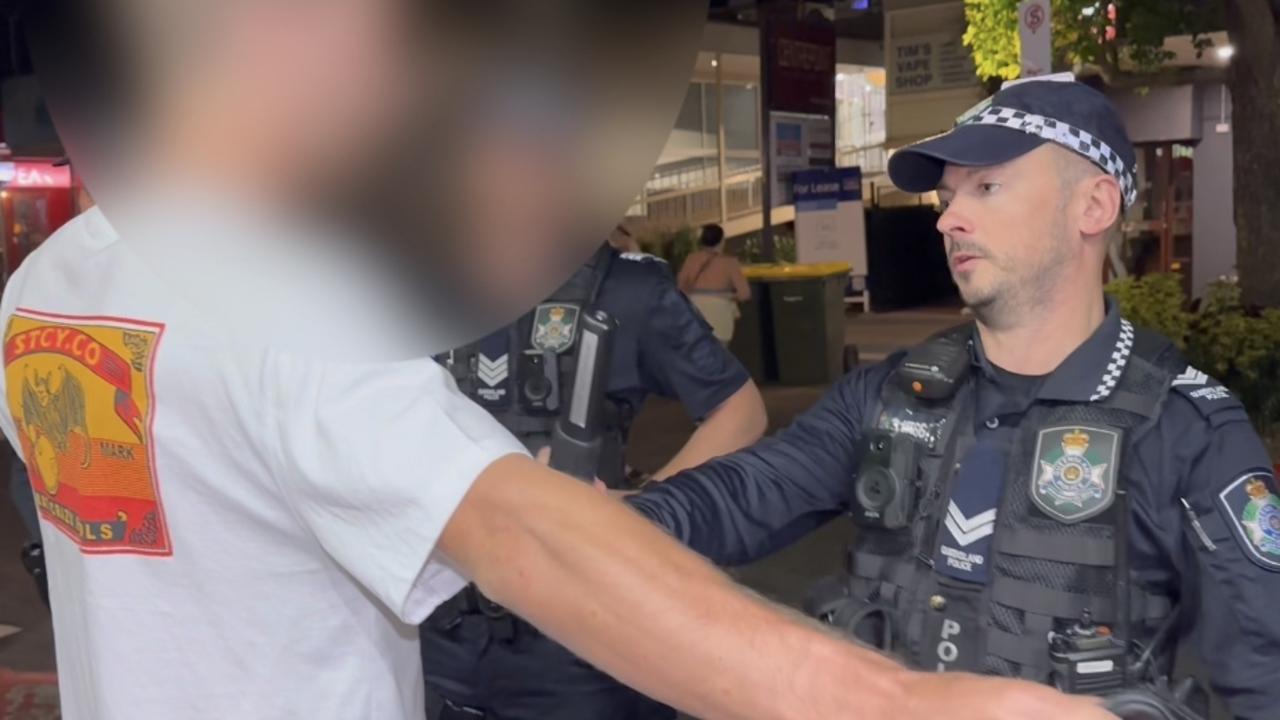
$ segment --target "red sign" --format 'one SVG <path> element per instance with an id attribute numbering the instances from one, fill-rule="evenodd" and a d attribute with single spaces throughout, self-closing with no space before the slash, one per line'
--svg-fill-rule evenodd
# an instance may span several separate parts
<path id="1" fill-rule="evenodd" d="M 14 178 L 7 186 L 11 188 L 43 189 L 58 188 L 64 189 L 72 187 L 70 166 L 55 166 L 50 163 L 26 162 L 16 162 Z"/>
<path id="2" fill-rule="evenodd" d="M 1038 5 L 1031 5 L 1027 7 L 1024 20 L 1027 26 L 1034 35 L 1044 23 L 1044 10 L 1042 6 Z"/>
<path id="3" fill-rule="evenodd" d="M 766 19 L 766 59 L 769 68 L 768 109 L 775 111 L 832 115 L 834 111 L 834 92 L 836 57 L 836 39 L 834 25 L 828 20 L 801 21 L 791 17 L 774 15 Z"/>

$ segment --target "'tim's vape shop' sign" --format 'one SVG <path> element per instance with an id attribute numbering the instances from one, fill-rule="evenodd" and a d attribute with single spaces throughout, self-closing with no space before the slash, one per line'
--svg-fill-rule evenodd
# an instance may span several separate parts
<path id="1" fill-rule="evenodd" d="M 964 46 L 959 35 L 945 34 L 934 34 L 893 38 L 890 42 L 888 61 L 888 83 L 887 92 L 894 94 L 974 86 L 978 84 L 973 61 L 968 48 Z"/>

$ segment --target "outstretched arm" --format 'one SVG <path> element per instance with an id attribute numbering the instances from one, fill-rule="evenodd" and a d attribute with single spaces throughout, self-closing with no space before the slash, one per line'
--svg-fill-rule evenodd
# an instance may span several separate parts
<path id="1" fill-rule="evenodd" d="M 682 473 L 626 500 L 691 548 L 720 565 L 744 564 L 776 551 L 820 526 L 846 508 L 856 468 L 856 443 L 862 432 L 863 414 L 873 407 L 890 366 L 878 365 L 846 377 L 790 427 L 752 447 Z"/>
<path id="2" fill-rule="evenodd" d="M 684 550 L 625 507 L 526 458 L 512 457 L 495 462 L 477 481 L 447 526 L 438 548 L 490 597 L 527 619 L 592 663 L 641 691 L 702 717 L 733 718 L 839 717 L 848 710 L 822 701 L 820 693 L 831 694 L 834 688 L 808 688 L 810 677 L 838 664 L 867 682 L 861 713 L 876 718 L 902 699 L 905 672 L 894 663 L 870 652 L 858 651 L 799 618 L 784 616 L 739 589 L 707 563 Z M 748 655 L 759 660 L 743 664 Z"/>
<path id="3" fill-rule="evenodd" d="M 1105 720 L 1110 717 L 1088 700 L 1064 697 L 1040 685 L 968 676 L 910 673 L 886 658 L 842 640 L 810 622 L 753 597 L 620 504 L 523 456 L 508 456 L 483 471 L 445 528 L 437 548 L 491 597 L 528 620 L 591 663 L 644 693 L 700 717 L 738 719 L 795 719 L 923 720 L 946 716 L 951 720 L 1024 720 L 1030 716 L 1070 720 Z"/>

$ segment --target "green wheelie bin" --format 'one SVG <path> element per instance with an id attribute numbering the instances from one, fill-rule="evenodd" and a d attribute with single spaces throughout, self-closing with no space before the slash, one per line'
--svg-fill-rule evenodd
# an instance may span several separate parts
<path id="1" fill-rule="evenodd" d="M 771 331 L 761 346 L 764 354 L 773 356 L 777 381 L 784 385 L 820 385 L 835 382 L 845 371 L 844 318 L 844 293 L 851 267 L 844 263 L 753 265 L 743 270 L 754 286 L 763 285 L 769 319 L 761 318 L 760 326 Z"/>

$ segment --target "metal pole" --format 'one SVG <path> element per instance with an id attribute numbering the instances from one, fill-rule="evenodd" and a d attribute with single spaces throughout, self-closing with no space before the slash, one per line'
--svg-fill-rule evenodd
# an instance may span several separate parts
<path id="1" fill-rule="evenodd" d="M 759 23 L 760 69 L 759 102 L 761 116 L 760 131 L 761 165 L 763 172 L 761 245 L 761 255 L 766 262 L 774 262 L 776 258 L 772 229 L 772 184 L 771 137 L 769 95 L 771 84 L 771 70 L 772 58 L 769 49 L 769 17 L 772 7 L 770 2 L 762 2 L 758 4 Z"/>
<path id="2" fill-rule="evenodd" d="M 723 61 L 722 54 L 717 52 L 715 56 L 716 64 L 715 73 L 718 140 L 718 173 L 720 189 L 719 197 L 720 207 L 720 222 L 724 224 L 728 220 L 726 172 L 726 152 L 725 113 L 723 79 Z"/>

